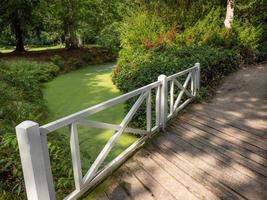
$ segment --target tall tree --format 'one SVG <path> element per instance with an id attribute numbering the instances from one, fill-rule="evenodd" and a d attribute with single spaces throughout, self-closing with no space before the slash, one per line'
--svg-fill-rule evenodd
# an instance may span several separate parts
<path id="1" fill-rule="evenodd" d="M 0 19 L 1 17 L 0 24 L 0 32 L 7 28 L 11 28 L 11 30 L 15 37 L 16 47 L 15 51 L 24 51 L 24 38 L 27 31 L 31 25 L 34 17 L 33 14 L 34 8 L 38 5 L 39 1 L 40 0 L 3 0 L 1 1 L 0 12 Z"/>

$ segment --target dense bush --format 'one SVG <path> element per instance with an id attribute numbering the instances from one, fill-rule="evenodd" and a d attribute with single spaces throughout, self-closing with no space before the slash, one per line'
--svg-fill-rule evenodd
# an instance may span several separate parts
<path id="1" fill-rule="evenodd" d="M 263 31 L 261 25 L 256 26 L 248 22 L 244 22 L 234 21 L 233 25 L 231 29 L 224 28 L 223 23 L 223 17 L 220 8 L 216 8 L 211 10 L 208 15 L 204 17 L 192 26 L 186 29 L 184 32 L 176 34 L 176 42 L 179 47 L 183 46 L 204 45 L 208 45 L 217 47 L 221 47 L 234 50 L 240 54 L 243 62 L 250 63 L 256 60 L 259 54 L 259 46 L 261 39 L 263 36 Z"/>
<path id="2" fill-rule="evenodd" d="M 110 50 L 113 52 L 118 52 L 120 49 L 120 42 L 119 37 L 120 33 L 119 31 L 120 23 L 116 22 L 115 22 L 110 25 L 108 25 L 102 30 L 97 38 L 97 44 Z"/>
<path id="3" fill-rule="evenodd" d="M 21 122 L 25 120 L 42 121 L 46 115 L 46 108 L 41 89 L 41 83 L 49 80 L 56 75 L 59 69 L 54 65 L 50 63 L 41 63 L 25 61 L 9 62 L 5 62 L 1 61 L 0 64 L 0 164 L 0 199 L 25 199 L 24 184 L 16 136 L 14 132 L 14 127 Z M 64 189 L 68 188 L 72 185 L 71 178 L 70 164 L 66 156 L 69 152 L 65 145 L 65 140 L 63 136 L 60 136 L 60 140 L 55 138 L 53 143 L 49 143 L 49 148 L 54 174 L 55 174 L 56 188 L 60 188 L 59 193 L 61 194 L 65 192 Z M 59 137 L 55 135 L 54 137 Z"/>
<path id="4" fill-rule="evenodd" d="M 180 49 L 178 48 L 164 48 L 160 50 L 156 49 L 146 50 L 140 48 L 138 49 L 125 49 L 120 52 L 120 58 L 118 64 L 113 71 L 113 81 L 122 92 L 128 92 L 145 85 L 154 82 L 160 74 L 170 75 L 191 67 L 197 62 L 201 63 L 201 85 L 205 87 L 212 85 L 227 74 L 235 70 L 239 65 L 239 56 L 234 51 L 224 50 L 226 49 L 207 46 L 202 46 L 198 47 L 185 47 Z M 135 126 L 145 126 L 145 108 L 141 107 L 135 116 L 132 125 Z M 133 105 L 134 99 L 127 102 L 126 109 L 127 111 Z"/>
<path id="5" fill-rule="evenodd" d="M 122 22 L 120 37 L 121 41 L 121 45 L 124 49 L 133 48 L 137 48 L 141 46 L 145 48 L 149 48 L 151 46 L 155 43 L 160 43 L 163 38 L 161 38 L 160 34 L 163 33 L 167 32 L 170 28 L 160 17 L 146 12 L 139 12 L 132 14 L 134 15 L 130 17 L 126 17 L 123 23 Z"/>
<path id="6" fill-rule="evenodd" d="M 51 59 L 51 61 L 54 65 L 58 66 L 61 70 L 64 69 L 65 65 L 62 57 L 58 55 L 54 55 Z"/>
<path id="7" fill-rule="evenodd" d="M 22 61 L 18 61 L 16 62 L 0 62 L 0 123 L 1 127 L 12 127 L 27 118 L 34 120 L 39 120 L 43 118 L 45 114 L 45 110 L 44 101 L 43 101 L 40 83 L 50 80 L 57 73 L 58 69 L 55 65 L 49 63 L 45 63 L 41 64 L 36 62 Z"/>
<path id="8" fill-rule="evenodd" d="M 180 49 L 178 48 L 167 48 L 160 50 L 146 50 L 138 49 L 122 50 L 120 53 L 120 58 L 116 67 L 113 71 L 113 81 L 122 92 L 127 92 L 157 80 L 157 77 L 161 74 L 170 75 L 178 72 L 192 66 L 195 62 L 201 62 L 201 84 L 206 87 L 212 81 L 232 71 L 238 67 L 239 61 L 239 57 L 234 51 L 224 50 L 226 49 L 207 46 L 201 46 L 199 47 L 185 47 Z"/>

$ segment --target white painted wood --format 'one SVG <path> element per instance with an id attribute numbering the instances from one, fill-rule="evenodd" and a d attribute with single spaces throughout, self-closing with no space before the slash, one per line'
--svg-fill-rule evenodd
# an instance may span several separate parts
<path id="1" fill-rule="evenodd" d="M 151 131 L 152 121 L 151 116 L 152 118 L 151 113 L 151 89 L 148 93 L 146 101 L 146 118 L 147 132 L 150 132 Z"/>
<path id="2" fill-rule="evenodd" d="M 160 80 L 162 84 L 161 87 L 161 112 L 160 110 L 161 124 L 162 128 L 165 129 L 167 120 L 167 116 L 168 102 L 167 98 L 168 96 L 168 88 L 167 77 L 164 75 L 160 75 L 158 78 L 159 82 Z"/>
<path id="3" fill-rule="evenodd" d="M 20 151 L 28 199 L 34 199 L 41 200 L 46 199 L 51 200 L 55 199 L 55 194 L 47 145 L 47 134 L 64 126 L 70 125 L 70 143 L 74 174 L 74 180 L 76 189 L 64 199 L 76 199 L 99 182 L 118 167 L 123 162 L 154 133 L 165 128 L 167 121 L 185 107 L 193 98 L 200 86 L 200 64 L 196 62 L 195 66 L 183 71 L 168 77 L 162 75 L 158 77 L 158 81 L 128 93 L 86 109 L 45 125 L 39 128 L 38 123 L 27 121 L 22 123 L 16 127 L 17 135 Z M 106 129 L 115 130 L 114 134 L 110 138 L 84 177 L 82 175 L 78 135 L 77 124 Z M 131 98 L 140 95 L 136 102 L 119 125 L 83 119 L 87 116 L 94 114 L 114 105 Z M 101 170 L 97 171 L 120 136 L 124 132 L 128 132 L 143 135 L 140 139 L 135 142 Z M 134 129 L 127 126 L 136 112 L 143 102 L 146 98 L 146 116 L 147 130 Z M 156 89 L 156 113 L 155 126 L 152 128 L 151 99 L 151 90 Z M 174 85 L 177 85 L 181 90 L 174 104 Z M 188 75 L 183 85 L 175 79 L 188 73 Z M 181 99 L 184 93 L 191 98 L 179 105 Z M 171 81 L 170 90 L 170 104 L 168 104 L 168 81 Z M 192 94 L 186 89 L 191 78 L 191 88 Z M 170 107 L 170 112 L 168 115 L 168 105 Z"/>
<path id="4" fill-rule="evenodd" d="M 119 103 L 127 100 L 133 97 L 143 93 L 156 87 L 161 84 L 159 80 L 155 82 L 141 88 L 137 89 L 133 91 L 117 97 L 91 107 L 76 113 L 70 115 L 47 124 L 40 127 L 41 131 L 41 133 L 45 133 L 47 134 L 60 128 L 70 124 L 80 119 L 104 110 L 110 107 Z"/>
<path id="5" fill-rule="evenodd" d="M 37 123 L 30 121 L 24 121 L 16 127 L 16 132 L 20 154 L 24 178 L 28 200 L 55 200 L 55 193 L 53 181 L 47 143 L 47 136 L 40 134 L 39 126 Z"/>
<path id="6" fill-rule="evenodd" d="M 181 104 L 175 111 L 175 115 L 180 111 L 193 100 L 192 99 L 191 97 L 190 99 L 188 99 Z"/>
<path id="7" fill-rule="evenodd" d="M 172 80 L 176 78 L 184 75 L 190 72 L 196 68 L 195 66 L 192 67 L 187 69 L 172 75 L 168 77 L 167 78 L 168 81 Z"/>
<path id="8" fill-rule="evenodd" d="M 102 122 L 100 122 L 92 120 L 81 119 L 77 121 L 77 123 L 82 125 L 91 127 L 103 129 L 115 130 L 117 131 L 121 129 L 120 125 L 111 124 Z M 144 135 L 148 133 L 147 131 L 139 129 L 136 129 L 128 127 L 126 129 L 125 127 L 125 132 L 130 133 L 141 135 Z"/>
<path id="9" fill-rule="evenodd" d="M 156 89 L 156 101 L 155 105 L 156 117 L 156 126 L 160 126 L 160 118 L 161 120 L 160 114 L 161 98 L 161 86 L 158 86 Z"/>
<path id="10" fill-rule="evenodd" d="M 191 73 L 189 73 L 185 81 L 183 86 L 180 88 L 183 88 L 182 91 L 181 90 L 176 101 L 175 102 L 174 107 L 174 111 L 176 110 L 181 100 L 184 93 L 186 93 L 189 97 L 193 97 L 192 96 L 186 89 L 186 88 L 191 77 Z M 180 84 L 178 81 L 177 82 Z"/>
<path id="11" fill-rule="evenodd" d="M 196 78 L 197 76 L 196 85 L 196 90 L 199 90 L 200 88 L 200 76 L 201 70 L 200 63 L 196 63 L 195 66 L 197 69 L 197 74 Z"/>
<path id="12" fill-rule="evenodd" d="M 191 77 L 191 73 L 189 73 L 186 80 L 184 85 L 181 84 L 178 80 L 174 79 L 174 81 L 175 85 L 179 87 L 179 90 L 180 88 L 182 93 L 182 90 L 184 94 L 185 92 L 187 96 L 192 97 L 193 95 L 186 89 L 188 82 L 187 84 L 187 80 L 189 83 L 189 81 Z"/>
<path id="13" fill-rule="evenodd" d="M 170 93 L 170 115 L 172 115 L 174 110 L 173 107 L 174 109 L 173 105 L 174 107 L 174 80 L 171 80 Z"/>
<path id="14" fill-rule="evenodd" d="M 124 162 L 125 162 L 126 159 L 139 148 L 142 146 L 149 136 L 148 135 L 142 137 L 136 141 L 131 145 L 124 151 L 118 156 L 108 164 L 106 165 L 104 169 L 99 172 L 91 181 L 86 181 L 82 189 L 79 191 L 76 190 L 67 196 L 64 200 L 71 200 L 76 199 L 83 195 L 89 189 L 93 187 L 100 182 L 108 175 L 111 173 Z"/>
<path id="15" fill-rule="evenodd" d="M 73 169 L 74 177 L 75 188 L 79 191 L 82 187 L 83 182 L 82 181 L 82 176 L 81 161 L 80 156 L 79 141 L 78 136 L 77 125 L 76 123 L 72 123 L 70 126 L 70 144 L 72 160 Z"/>
<path id="16" fill-rule="evenodd" d="M 146 94 L 141 94 L 139 98 L 138 98 L 136 102 L 133 106 L 120 124 L 121 128 L 120 130 L 114 133 L 102 150 L 90 168 L 84 177 L 84 182 L 88 182 L 88 181 L 92 180 L 96 173 L 98 169 L 110 151 L 119 137 L 123 132 L 134 115 L 148 94 L 148 92 L 144 93 Z"/>
<path id="17" fill-rule="evenodd" d="M 196 84 L 195 86 L 196 80 L 196 69 L 194 69 L 191 73 L 191 85 L 190 92 L 191 90 L 191 95 L 194 96 L 195 92 Z"/>

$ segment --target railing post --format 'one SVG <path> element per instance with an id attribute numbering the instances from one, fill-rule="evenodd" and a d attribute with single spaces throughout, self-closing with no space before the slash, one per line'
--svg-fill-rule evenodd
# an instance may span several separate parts
<path id="1" fill-rule="evenodd" d="M 168 104 L 167 99 L 168 95 L 167 76 L 165 75 L 160 75 L 158 78 L 159 82 L 160 80 L 162 84 L 161 91 L 161 104 L 160 108 L 161 107 L 160 111 L 161 123 L 160 123 L 163 129 L 164 130 L 166 126 L 167 118 L 167 114 Z"/>
<path id="2" fill-rule="evenodd" d="M 196 90 L 199 90 L 200 88 L 200 63 L 195 63 L 195 65 L 197 68 L 196 81 Z"/>
<path id="3" fill-rule="evenodd" d="M 55 193 L 52 174 L 51 169 L 49 156 L 47 142 L 47 135 L 40 133 L 39 125 L 37 123 L 30 121 L 24 121 L 16 127 L 16 132 L 20 154 L 26 189 L 27 195 L 28 200 L 55 200 Z"/>

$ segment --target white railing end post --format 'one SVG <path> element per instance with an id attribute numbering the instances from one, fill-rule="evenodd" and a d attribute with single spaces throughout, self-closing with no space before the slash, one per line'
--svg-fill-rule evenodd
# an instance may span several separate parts
<path id="1" fill-rule="evenodd" d="M 162 84 L 161 89 L 161 99 L 160 103 L 161 101 L 160 110 L 160 125 L 161 125 L 163 130 L 165 129 L 167 120 L 167 116 L 168 102 L 167 97 L 168 99 L 168 93 L 167 76 L 165 75 L 161 75 L 158 77 L 158 81 L 161 81 Z"/>
<path id="2" fill-rule="evenodd" d="M 200 89 L 200 63 L 195 63 L 195 65 L 197 68 L 197 73 L 196 78 L 197 76 L 196 81 L 196 88 L 197 90 Z"/>
<path id="3" fill-rule="evenodd" d="M 25 121 L 16 126 L 16 132 L 19 149 L 22 166 L 27 195 L 27 200 L 55 200 L 55 192 L 52 175 L 49 156 L 47 142 L 47 135 L 41 135 L 38 123 L 31 121 Z"/>

